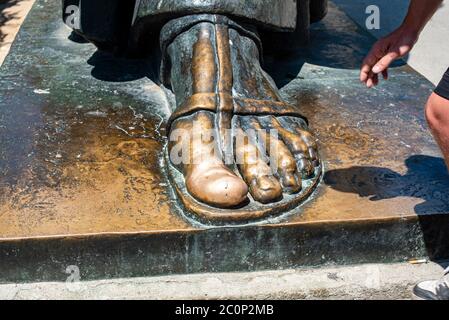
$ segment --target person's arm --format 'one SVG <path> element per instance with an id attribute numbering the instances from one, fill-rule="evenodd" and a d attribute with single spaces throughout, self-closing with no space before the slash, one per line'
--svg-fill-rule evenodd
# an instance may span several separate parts
<path id="1" fill-rule="evenodd" d="M 418 40 L 419 35 L 444 0 L 411 0 L 407 15 L 401 26 L 389 35 L 377 41 L 363 62 L 360 75 L 360 80 L 366 84 L 370 88 L 378 84 L 379 79 L 378 74 L 382 73 L 385 80 L 388 78 L 388 68 L 393 61 L 408 54 Z"/>

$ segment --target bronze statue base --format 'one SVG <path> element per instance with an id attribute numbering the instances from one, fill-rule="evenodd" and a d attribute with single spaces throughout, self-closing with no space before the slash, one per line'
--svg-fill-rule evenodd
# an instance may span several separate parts
<path id="1" fill-rule="evenodd" d="M 10 53 L 1 69 L 0 110 L 0 282 L 67 280 L 66 266 L 78 265 L 83 280 L 114 277 L 132 277 L 158 274 L 256 270 L 300 267 L 307 265 L 402 261 L 423 256 L 434 259 L 446 258 L 449 251 L 449 178 L 439 151 L 427 129 L 423 114 L 423 105 L 433 86 L 408 66 L 394 68 L 389 86 L 366 92 L 357 79 L 357 67 L 373 40 L 333 5 L 326 19 L 312 30 L 313 40 L 308 51 L 276 66 L 275 79 L 283 85 L 282 96 L 292 105 L 301 105 L 321 143 L 324 162 L 323 182 L 308 201 L 284 215 L 244 226 L 216 227 L 202 225 L 186 217 L 170 187 L 163 159 L 166 114 L 161 113 L 168 103 L 161 89 L 150 80 L 151 72 L 144 61 L 127 61 L 96 52 L 95 46 L 68 42 L 69 31 L 60 22 L 58 2 L 38 1 L 27 18 Z"/>

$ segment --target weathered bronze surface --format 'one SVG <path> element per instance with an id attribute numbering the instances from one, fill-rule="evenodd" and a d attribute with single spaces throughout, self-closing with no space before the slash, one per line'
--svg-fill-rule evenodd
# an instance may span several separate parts
<path id="1" fill-rule="evenodd" d="M 321 173 L 316 144 L 297 108 L 283 101 L 274 83 L 260 67 L 258 39 L 256 34 L 226 17 L 213 15 L 200 15 L 180 18 L 168 23 L 162 30 L 162 39 L 174 39 L 166 46 L 167 56 L 163 64 L 172 66 L 168 83 L 175 94 L 177 107 L 169 120 L 169 136 L 183 129 L 176 141 L 169 141 L 168 156 L 178 155 L 181 146 L 188 145 L 190 156 L 182 166 L 176 165 L 184 175 L 185 179 L 171 169 L 169 156 L 167 159 L 169 175 L 185 210 L 205 223 L 249 222 L 284 213 L 298 205 L 311 194 L 318 183 Z M 216 141 L 203 141 L 201 136 L 192 139 L 192 135 L 212 131 Z M 269 129 L 275 129 L 280 135 L 267 137 Z M 266 160 L 268 156 L 272 159 L 273 169 Z M 282 125 L 275 117 L 284 117 Z M 251 136 L 251 132 L 258 135 L 261 139 Z M 212 155 L 214 150 L 219 150 L 218 154 Z"/>
<path id="2" fill-rule="evenodd" d="M 233 1 L 209 0 L 198 2 L 189 0 L 171 1 L 139 0 L 126 3 L 78 0 L 62 0 L 64 22 L 79 35 L 92 42 L 100 49 L 119 54 L 146 56 L 157 64 L 154 53 L 158 53 L 158 46 L 162 57 L 160 77 L 164 85 L 172 91 L 175 100 L 170 107 L 172 111 L 166 130 L 169 141 L 166 166 L 173 184 L 185 210 L 207 223 L 218 222 L 225 224 L 231 221 L 249 222 L 248 217 L 255 217 L 260 220 L 268 215 L 281 214 L 303 202 L 318 184 L 322 169 L 315 138 L 309 131 L 307 121 L 296 107 L 285 102 L 273 80 L 262 68 L 263 45 L 274 48 L 274 42 L 268 39 L 287 33 L 294 45 L 289 45 L 287 41 L 276 49 L 276 53 L 292 51 L 303 39 L 307 39 L 312 14 L 317 18 L 324 17 L 327 0 L 303 0 L 299 3 L 293 0 Z M 101 11 L 102 5 L 110 19 L 100 18 L 98 22 L 91 23 Z M 129 12 L 134 8 L 133 19 L 121 12 Z M 156 46 L 152 46 L 155 37 L 161 39 Z M 263 205 L 277 202 L 277 208 Z M 183 176 L 178 180 L 174 168 Z M 120 30 L 121 37 L 115 35 L 115 30 Z M 287 198 L 283 194 L 296 195 Z M 270 130 L 270 138 L 265 137 Z"/>
<path id="3" fill-rule="evenodd" d="M 169 153 L 178 143 L 182 145 L 184 139 L 189 145 L 190 155 L 180 169 L 184 173 L 186 187 L 191 195 L 201 201 L 215 206 L 228 208 L 242 203 L 246 198 L 248 189 L 242 180 L 225 165 L 221 159 L 221 154 L 213 154 L 214 149 L 218 148 L 218 141 L 204 141 L 201 135 L 196 134 L 191 141 L 183 135 L 188 134 L 193 134 L 195 122 L 197 126 L 196 130 L 203 132 L 214 129 L 214 114 L 199 111 L 192 116 L 179 119 L 171 126 L 172 130 L 182 130 L 179 141 L 171 141 L 168 149 Z M 201 100 L 194 101 L 203 94 L 215 94 L 216 88 L 221 92 L 223 84 L 230 83 L 232 88 L 232 79 L 227 80 L 221 77 L 217 79 L 217 67 L 215 61 L 215 54 L 210 37 L 211 30 L 208 25 L 203 24 L 198 30 L 197 41 L 193 46 L 191 70 L 192 76 L 192 95 L 186 108 L 196 105 L 201 105 Z M 222 186 L 226 186 L 228 192 L 223 192 Z M 216 102 L 214 98 L 212 102 L 214 106 Z M 213 148 L 209 148 L 210 144 L 214 144 Z M 167 163 L 171 162 L 167 158 Z M 181 111 L 185 108 L 181 107 Z"/>
<path id="4" fill-rule="evenodd" d="M 308 202 L 286 215 L 261 224 L 230 228 L 199 225 L 182 214 L 175 196 L 169 188 L 164 163 L 163 146 L 167 140 L 164 125 L 169 115 L 166 95 L 151 79 L 156 72 L 144 61 L 119 59 L 96 51 L 93 45 L 67 42 L 70 31 L 60 23 L 58 2 L 38 1 L 24 25 L 0 73 L 0 281 L 66 280 L 65 268 L 69 265 L 79 264 L 83 279 L 188 272 L 227 271 L 283 268 L 330 263 L 401 261 L 423 255 L 441 259 L 448 252 L 449 180 L 443 161 L 427 129 L 423 115 L 423 105 L 433 86 L 406 65 L 394 68 L 389 85 L 368 92 L 357 82 L 358 63 L 373 41 L 332 5 L 329 17 L 313 28 L 311 46 L 290 59 L 285 59 L 272 70 L 276 82 L 282 87 L 281 94 L 292 106 L 301 106 L 319 140 L 325 169 L 323 182 Z"/>
<path id="5" fill-rule="evenodd" d="M 42 236 L 89 233 L 176 229 L 188 226 L 169 204 L 175 200 L 169 194 L 165 173 L 161 171 L 162 145 L 166 138 L 160 118 L 154 115 L 163 111 L 163 95 L 159 88 L 143 76 L 134 81 L 111 82 L 95 79 L 96 69 L 82 63 L 84 58 L 95 53 L 93 46 L 66 42 L 67 30 L 55 20 L 50 31 L 54 44 L 44 43 L 45 35 L 26 27 L 43 12 L 36 7 L 29 23 L 25 25 L 14 51 L 3 67 L 2 122 L 2 184 L 2 237 Z M 405 159 L 416 154 L 438 154 L 422 120 L 420 106 L 416 102 L 416 111 L 402 118 L 396 115 L 412 100 L 423 101 L 426 92 L 423 88 L 419 98 L 414 91 L 396 98 L 392 95 L 384 97 L 385 91 L 364 92 L 358 87 L 351 70 L 333 69 L 306 64 L 298 75 L 307 79 L 295 79 L 285 88 L 290 100 L 301 107 L 311 120 L 324 148 L 328 180 L 337 174 L 337 169 L 372 166 L 387 167 L 391 172 L 406 173 Z M 288 221 L 308 221 L 312 216 L 317 220 L 380 217 L 395 217 L 399 213 L 394 208 L 401 208 L 401 215 L 413 214 L 419 199 L 407 197 L 374 201 L 339 188 L 341 178 L 320 189 L 320 196 L 306 205 L 301 215 L 292 215 Z M 22 57 L 21 50 L 32 37 L 36 38 L 27 46 L 55 54 Z M 355 58 L 324 51 L 330 59 L 354 62 Z M 124 62 L 105 56 L 102 61 L 108 68 Z M 126 68 L 143 68 L 140 61 L 130 61 Z M 399 77 L 409 76 L 407 69 L 397 72 Z M 318 55 L 331 45 L 325 42 Z M 14 68 L 19 75 L 12 76 L 9 70 Z M 133 70 L 123 70 L 125 79 Z M 345 184 L 354 185 L 350 180 L 344 175 Z M 389 132 L 382 128 L 393 121 L 396 125 L 388 125 Z M 374 181 L 366 182 L 367 192 Z M 397 86 L 403 84 L 392 81 L 390 85 Z M 336 17 L 326 22 L 335 24 Z M 399 107 L 384 105 L 385 101 Z M 149 94 L 143 95 L 144 89 L 148 89 Z M 409 121 L 411 115 L 418 118 Z"/>

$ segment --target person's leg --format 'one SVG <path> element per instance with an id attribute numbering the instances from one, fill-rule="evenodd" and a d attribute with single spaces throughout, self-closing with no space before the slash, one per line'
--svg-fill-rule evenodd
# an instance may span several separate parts
<path id="1" fill-rule="evenodd" d="M 428 101 L 426 107 L 426 118 L 436 141 L 441 149 L 446 161 L 446 162 L 449 167 L 449 99 L 444 98 L 433 92 Z"/>
<path id="2" fill-rule="evenodd" d="M 427 121 L 435 139 L 441 149 L 449 168 L 449 68 L 443 77 L 443 78 L 435 90 L 428 99 L 425 112 Z M 437 281 L 423 281 L 417 284 L 413 290 L 414 297 L 418 299 L 431 300 L 449 300 L 449 267 L 445 272 L 443 278 Z"/>
<path id="3" fill-rule="evenodd" d="M 432 94 L 429 98 L 427 103 L 425 112 L 427 121 L 436 141 L 441 149 L 446 161 L 446 163 L 449 167 L 449 68 Z"/>

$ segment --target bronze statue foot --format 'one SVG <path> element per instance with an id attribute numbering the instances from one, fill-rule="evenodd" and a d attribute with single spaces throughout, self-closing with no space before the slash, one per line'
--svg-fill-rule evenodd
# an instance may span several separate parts
<path id="1" fill-rule="evenodd" d="M 190 117 L 186 117 L 175 120 L 171 127 L 172 128 L 171 139 L 169 146 L 170 156 L 170 161 L 184 174 L 187 191 L 196 199 L 202 202 L 216 207 L 225 208 L 234 207 L 244 202 L 247 198 L 248 189 L 244 181 L 231 170 L 225 164 L 219 153 L 215 152 L 218 146 L 212 134 L 208 136 L 207 133 L 214 129 L 214 115 L 206 111 L 200 111 Z"/>
<path id="2" fill-rule="evenodd" d="M 315 172 L 315 168 L 320 165 L 317 150 L 316 140 L 308 130 L 304 120 L 287 117 L 279 118 L 272 116 L 259 117 L 253 116 L 246 116 L 237 118 L 236 140 L 245 143 L 237 143 L 235 151 L 239 170 L 242 176 L 247 183 L 253 199 L 261 203 L 267 203 L 274 202 L 282 198 L 284 193 L 295 194 L 301 191 L 303 179 L 313 178 Z M 257 159 L 250 159 L 253 154 L 262 153 Z"/>
<path id="3" fill-rule="evenodd" d="M 310 195 L 318 181 L 321 171 L 315 139 L 308 130 L 307 123 L 295 107 L 283 101 L 274 83 L 261 67 L 259 60 L 261 45 L 255 30 L 247 26 L 243 26 L 223 16 L 213 15 L 197 15 L 180 18 L 169 23 L 161 30 L 164 58 L 162 72 L 165 84 L 170 86 L 176 97 L 176 105 L 168 123 L 169 140 L 168 153 L 169 163 L 178 170 L 169 170 L 174 186 L 186 209 L 204 221 L 250 221 L 281 213 L 293 208 Z"/>

